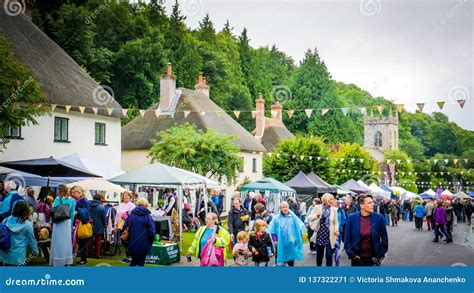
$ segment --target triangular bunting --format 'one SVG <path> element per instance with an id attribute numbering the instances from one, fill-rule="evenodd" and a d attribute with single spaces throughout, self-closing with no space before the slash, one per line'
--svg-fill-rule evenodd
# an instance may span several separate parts
<path id="1" fill-rule="evenodd" d="M 341 162 L 345 160 L 345 158 L 341 158 L 341 160 L 340 158 Z"/>
<path id="2" fill-rule="evenodd" d="M 437 164 L 438 160 L 439 159 L 433 159 L 433 163 L 436 164 Z"/>
<path id="3" fill-rule="evenodd" d="M 396 107 L 398 112 L 401 113 L 403 112 L 404 108 L 404 104 L 397 104 Z"/>
<path id="4" fill-rule="evenodd" d="M 312 160 L 313 158 L 313 156 L 309 156 L 309 159 Z"/>
<path id="5" fill-rule="evenodd" d="M 66 105 L 65 107 L 66 113 L 70 113 L 69 112 L 71 108 L 71 105 Z"/>
<path id="6" fill-rule="evenodd" d="M 256 112 L 258 111 L 253 111 L 250 113 L 252 113 L 252 117 L 254 120 L 256 116 Z"/>
<path id="7" fill-rule="evenodd" d="M 458 159 L 453 159 L 453 163 L 456 164 L 458 164 L 456 163 L 460 160 Z"/>
<path id="8" fill-rule="evenodd" d="M 140 109 L 139 112 L 142 117 L 144 117 L 144 116 L 146 112 L 146 110 L 142 109 Z"/>
<path id="9" fill-rule="evenodd" d="M 460 106 L 462 110 L 466 101 L 465 99 L 459 99 L 461 100 L 457 100 L 457 101 Z"/>
<path id="10" fill-rule="evenodd" d="M 353 164 L 355 160 L 355 158 L 352 158 L 351 161 Z"/>
<path id="11" fill-rule="evenodd" d="M 467 164 L 469 160 L 467 159 L 463 159 L 466 164 Z"/>
<path id="12" fill-rule="evenodd" d="M 42 108 L 43 104 L 41 103 L 39 103 L 35 106 L 37 106 L 37 108 Z"/>
<path id="13" fill-rule="evenodd" d="M 411 163 L 413 161 L 410 159 L 405 160 L 408 162 L 406 163 Z"/>
<path id="14" fill-rule="evenodd" d="M 97 107 L 93 107 L 91 108 L 94 114 L 97 115 L 98 111 L 98 108 Z"/>
<path id="15" fill-rule="evenodd" d="M 330 110 L 328 108 L 324 108 L 322 109 L 321 110 L 321 114 L 324 115 Z"/>
<path id="16" fill-rule="evenodd" d="M 382 114 L 382 112 L 384 108 L 384 106 L 382 105 L 377 105 L 376 107 L 379 113 Z"/>
<path id="17" fill-rule="evenodd" d="M 391 161 L 389 158 L 387 161 L 388 165 Z"/>
<path id="18" fill-rule="evenodd" d="M 363 163 L 364 159 L 362 158 L 358 160 L 361 162 L 359 163 Z"/>
<path id="19" fill-rule="evenodd" d="M 278 114 L 278 110 L 271 110 L 271 116 L 273 119 L 277 119 L 276 118 Z"/>
<path id="20" fill-rule="evenodd" d="M 55 112 L 54 111 L 57 106 L 56 104 L 51 104 L 51 112 Z"/>
<path id="21" fill-rule="evenodd" d="M 294 110 L 287 110 L 286 112 L 289 118 L 291 119 L 294 113 Z"/>
<path id="22" fill-rule="evenodd" d="M 346 106 L 345 108 L 341 108 L 342 112 L 343 112 L 344 116 L 346 116 L 348 112 L 348 108 Z"/>
<path id="23" fill-rule="evenodd" d="M 237 119 L 238 117 L 239 119 L 240 113 L 240 111 L 233 111 L 233 112 Z"/>
<path id="24" fill-rule="evenodd" d="M 443 108 L 445 104 L 445 102 L 443 101 L 439 102 L 437 102 L 437 104 L 441 111 L 442 109 L 443 111 Z"/>
<path id="25" fill-rule="evenodd" d="M 185 110 L 186 111 L 183 111 L 185 119 L 186 118 L 187 118 L 191 111 L 187 110 Z"/>
<path id="26" fill-rule="evenodd" d="M 109 117 L 112 113 L 113 112 L 113 108 L 107 108 L 108 113 Z"/>
<path id="27" fill-rule="evenodd" d="M 449 160 L 450 159 L 444 159 L 445 164 L 448 164 Z"/>
<path id="28" fill-rule="evenodd" d="M 398 159 L 396 160 L 399 165 L 401 162 L 401 161 L 402 160 Z"/>
<path id="29" fill-rule="evenodd" d="M 365 116 L 367 115 L 367 109 L 364 107 L 362 107 L 359 109 L 362 115 Z"/>
<path id="30" fill-rule="evenodd" d="M 419 107 L 420 112 L 423 112 L 423 109 L 425 105 L 425 103 L 417 103 L 418 109 Z"/>
<path id="31" fill-rule="evenodd" d="M 310 118 L 313 111 L 313 109 L 305 109 L 306 116 L 309 118 Z"/>
<path id="32" fill-rule="evenodd" d="M 122 109 L 122 112 L 123 116 L 127 116 L 129 109 Z"/>
<path id="33" fill-rule="evenodd" d="M 317 157 L 318 162 L 321 158 L 322 157 Z"/>
<path id="34" fill-rule="evenodd" d="M 304 156 L 300 156 L 300 159 L 303 160 L 304 158 Z"/>
<path id="35" fill-rule="evenodd" d="M 280 155 L 280 154 L 278 153 L 276 154 L 279 159 Z"/>
<path id="36" fill-rule="evenodd" d="M 85 108 L 84 106 L 80 106 L 78 107 L 80 112 L 82 113 L 80 114 L 84 114 Z"/>

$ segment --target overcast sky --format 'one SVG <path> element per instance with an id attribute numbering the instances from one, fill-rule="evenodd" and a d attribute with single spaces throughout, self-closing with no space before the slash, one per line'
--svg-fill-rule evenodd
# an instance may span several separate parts
<path id="1" fill-rule="evenodd" d="M 180 0 L 182 13 L 187 16 L 187 24 L 194 29 L 207 12 L 219 31 L 228 18 L 234 29 L 234 34 L 238 35 L 246 26 L 251 41 L 251 45 L 255 47 L 275 45 L 299 63 L 307 49 L 317 47 L 330 72 L 335 80 L 355 84 L 367 90 L 374 96 L 381 96 L 399 103 L 412 103 L 407 108 L 416 109 L 416 102 L 426 102 L 425 111 L 439 110 L 434 102 L 448 100 L 443 111 L 454 121 L 464 128 L 474 130 L 474 104 L 472 100 L 474 95 L 473 54 L 474 43 L 473 28 L 473 0 L 458 0 L 454 1 L 436 0 L 341 0 L 337 1 L 281 0 Z M 457 99 L 468 99 L 462 111 L 458 104 Z M 169 12 L 174 0 L 166 0 L 166 5 Z"/>

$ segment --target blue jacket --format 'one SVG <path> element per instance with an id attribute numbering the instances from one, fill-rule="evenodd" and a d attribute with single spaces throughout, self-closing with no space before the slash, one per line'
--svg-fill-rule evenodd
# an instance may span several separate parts
<path id="1" fill-rule="evenodd" d="M 339 225 L 338 229 L 340 234 L 342 234 L 342 230 L 344 225 L 346 224 L 347 220 L 347 218 L 345 212 L 343 208 L 339 207 L 338 210 L 338 214 L 337 212 L 338 218 L 338 225 Z"/>
<path id="2" fill-rule="evenodd" d="M 10 216 L 13 211 L 16 201 L 21 200 L 23 200 L 23 197 L 18 194 L 17 191 L 12 191 L 5 195 L 3 201 L 2 208 L 0 211 L 0 221 L 4 221 L 2 220 L 5 219 Z"/>
<path id="3" fill-rule="evenodd" d="M 149 254 L 155 237 L 155 225 L 149 210 L 142 206 L 138 206 L 131 212 L 124 225 L 124 231 L 130 224 L 129 233 L 128 246 L 128 250 L 132 255 L 141 254 Z"/>
<path id="4" fill-rule="evenodd" d="M 416 206 L 414 210 L 415 214 L 416 217 L 418 218 L 422 218 L 424 217 L 426 213 L 425 214 L 425 209 L 423 205 L 421 204 L 420 204 Z"/>
<path id="5" fill-rule="evenodd" d="M 2 222 L 6 224 L 10 231 L 11 243 L 11 248 L 8 250 L 0 250 L 0 262 L 12 265 L 24 265 L 26 257 L 27 251 L 27 246 L 30 246 L 33 254 L 38 254 L 38 249 L 36 240 L 34 235 L 32 223 L 28 220 L 22 223 L 19 222 L 17 217 L 10 216 Z"/>
<path id="6" fill-rule="evenodd" d="M 76 203 L 75 210 L 79 212 L 77 216 L 77 219 L 81 220 L 81 222 L 85 223 L 89 221 L 90 219 L 90 204 L 88 200 L 84 197 L 83 196 L 80 200 L 76 201 Z M 82 219 L 81 214 L 79 211 L 79 209 L 81 209 L 86 210 L 89 217 L 89 219 Z"/>
<path id="7" fill-rule="evenodd" d="M 102 204 L 99 200 L 92 200 L 90 203 L 90 215 L 93 221 L 92 226 L 93 224 L 93 233 L 96 234 L 103 234 L 105 233 L 106 223 L 107 223 L 105 210 L 103 205 Z"/>
<path id="8" fill-rule="evenodd" d="M 388 250 L 388 237 L 384 217 L 380 214 L 374 212 L 369 215 L 371 216 L 372 240 L 373 254 L 375 258 L 380 259 L 384 258 L 385 255 Z M 351 259 L 358 255 L 360 250 L 360 212 L 349 214 L 347 221 L 344 236 L 344 248 L 347 254 Z"/>

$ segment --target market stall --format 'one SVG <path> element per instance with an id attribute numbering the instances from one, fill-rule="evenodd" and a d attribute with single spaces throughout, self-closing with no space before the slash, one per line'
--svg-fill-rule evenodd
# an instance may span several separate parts
<path id="1" fill-rule="evenodd" d="M 265 200 L 266 204 L 267 210 L 271 212 L 277 212 L 280 202 L 286 199 L 287 197 L 296 195 L 296 191 L 292 188 L 280 182 L 275 179 L 267 177 L 248 184 L 241 187 L 241 197 L 243 201 L 248 193 L 252 191 L 261 193 Z"/>

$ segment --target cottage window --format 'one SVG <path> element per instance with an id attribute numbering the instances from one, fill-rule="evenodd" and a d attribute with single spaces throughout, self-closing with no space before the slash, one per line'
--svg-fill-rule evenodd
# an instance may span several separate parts
<path id="1" fill-rule="evenodd" d="M 54 128 L 54 142 L 69 142 L 68 139 L 68 124 L 69 120 L 68 118 L 60 117 L 55 117 Z"/>
<path id="2" fill-rule="evenodd" d="M 106 124 L 104 123 L 97 123 L 99 122 L 95 123 L 95 144 L 98 145 L 106 145 Z"/>

